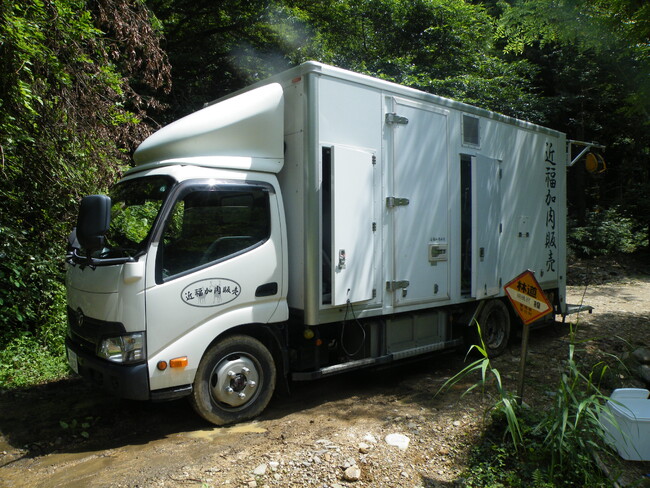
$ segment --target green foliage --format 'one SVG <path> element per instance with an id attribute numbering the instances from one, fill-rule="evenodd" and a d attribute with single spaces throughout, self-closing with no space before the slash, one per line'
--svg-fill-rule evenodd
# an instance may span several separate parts
<path id="1" fill-rule="evenodd" d="M 135 83 L 144 90 L 156 90 L 167 80 L 165 62 L 157 44 L 158 39 L 145 28 L 149 18 L 141 3 L 124 0 L 100 0 L 92 3 L 81 0 L 27 0 L 19 2 L 0 0 L 0 62 L 3 67 L 0 85 L 0 277 L 5 285 L 0 290 L 0 348 L 3 360 L 0 386 L 17 386 L 61 375 L 64 370 L 62 345 L 65 326 L 65 308 L 62 275 L 66 238 L 74 224 L 77 203 L 81 196 L 103 189 L 114 180 L 127 160 L 127 152 L 151 129 L 137 121 L 147 118 L 147 108 L 156 106 L 155 99 L 149 97 L 146 104 L 134 88 Z M 139 46 L 122 55 L 136 34 Z M 105 32 L 120 33 L 120 45 L 106 36 Z M 147 56 L 146 64 L 141 62 L 140 55 Z"/>
<path id="2" fill-rule="evenodd" d="M 132 205 L 126 206 L 120 205 L 118 209 L 114 204 L 112 211 L 111 228 L 113 233 L 123 236 L 133 243 L 139 244 L 146 238 L 150 231 L 154 221 L 157 216 L 161 205 L 161 201 L 147 201 L 140 205 Z"/>
<path id="3" fill-rule="evenodd" d="M 580 256 L 595 256 L 619 253 L 631 253 L 643 246 L 647 246 L 647 236 L 638 231 L 639 226 L 633 219 L 623 216 L 618 207 L 613 207 L 587 213 L 586 225 L 580 227 L 573 224 L 568 231 L 568 243 L 572 251 Z"/>
<path id="4" fill-rule="evenodd" d="M 569 1 L 559 0 L 549 4 L 548 0 L 527 0 L 508 3 L 500 2 L 504 12 L 500 15 L 498 35 L 507 41 L 504 48 L 506 52 L 523 52 L 525 48 L 539 43 L 542 47 L 552 44 L 564 43 L 576 45 L 580 44 L 582 48 L 595 46 L 604 43 L 602 32 L 605 19 L 597 2 L 580 0 L 576 1 Z M 570 24 L 573 29 L 566 29 Z"/>
<path id="5" fill-rule="evenodd" d="M 19 387 L 59 378 L 67 373 L 64 344 L 66 320 L 65 303 L 65 292 L 61 275 L 60 259 L 51 248 L 40 253 L 30 240 L 30 234 L 27 230 L 17 233 L 6 227 L 0 227 L 4 246 L 0 263 L 0 279 L 7 284 L 0 289 L 0 329 L 2 333 L 0 340 L 0 387 Z"/>
<path id="6" fill-rule="evenodd" d="M 484 391 L 487 386 L 496 388 L 496 399 L 488 411 L 492 414 L 492 421 L 482 441 L 473 451 L 468 469 L 463 475 L 464 485 L 470 487 L 534 487 L 539 488 L 562 487 L 603 487 L 611 485 L 609 480 L 601 473 L 594 455 L 605 457 L 612 455 L 604 439 L 604 433 L 599 419 L 603 415 L 611 415 L 605 407 L 608 398 L 600 392 L 600 383 L 608 368 L 602 364 L 594 365 L 587 376 L 582 372 L 575 358 L 577 326 L 572 326 L 567 360 L 557 388 L 553 395 L 554 403 L 549 409 L 541 405 L 523 408 L 514 402 L 514 397 L 504 389 L 499 372 L 490 362 L 483 347 L 471 346 L 484 357 L 472 363 L 446 382 L 440 390 L 447 389 L 472 373 L 481 372 L 479 380 L 467 389 L 466 394 L 480 386 Z M 488 371 L 493 382 L 486 382 Z"/>
<path id="7" fill-rule="evenodd" d="M 521 456 L 516 455 L 511 447 L 495 436 L 495 428 L 500 423 L 495 423 L 491 432 L 489 432 L 482 442 L 472 449 L 469 461 L 469 467 L 463 474 L 463 486 L 470 488 L 477 488 L 490 487 L 499 488 L 512 487 L 553 488 L 553 484 L 546 484 L 544 477 L 540 470 L 533 468 L 527 463 L 521 463 Z"/>
<path id="8" fill-rule="evenodd" d="M 200 108 L 205 102 L 233 92 L 250 83 L 290 67 L 290 63 L 284 53 L 299 47 L 303 40 L 298 32 L 302 26 L 283 8 L 283 2 L 272 0 L 223 1 L 205 0 L 147 0 L 147 5 L 154 13 L 165 36 L 165 43 L 170 61 L 174 68 L 174 82 L 173 89 L 166 100 L 171 107 L 165 114 L 165 119 L 169 122 Z"/>
<path id="9" fill-rule="evenodd" d="M 588 468 L 594 468 L 593 454 L 604 450 L 604 433 L 599 417 L 607 412 L 605 405 L 608 398 L 600 393 L 599 384 L 607 369 L 594 366 L 587 377 L 580 371 L 574 357 L 575 344 L 571 342 L 565 371 L 562 375 L 554 397 L 555 402 L 547 414 L 535 427 L 534 432 L 544 435 L 543 445 L 551 456 L 549 476 L 554 479 L 559 472 L 564 478 L 567 470 L 573 470 L 576 466 L 584 466 L 584 477 L 588 478 Z"/>
<path id="10" fill-rule="evenodd" d="M 11 339 L 0 352 L 0 387 L 22 387 L 62 378 L 67 375 L 68 371 L 63 342 L 64 331 L 58 331 L 50 341 L 41 338 L 37 338 L 27 332 Z"/>
<path id="11" fill-rule="evenodd" d="M 531 82 L 536 72 L 534 67 L 525 61 L 509 62 L 504 61 L 494 43 L 495 21 L 483 7 L 463 0 L 420 0 L 412 2 L 402 2 L 394 0 L 375 0 L 328 2 L 294 1 L 288 2 L 294 15 L 310 26 L 313 35 L 303 45 L 301 49 L 290 54 L 292 61 L 297 63 L 311 58 L 378 77 L 440 95 L 453 98 L 507 114 L 537 120 L 542 119 L 538 98 L 531 93 Z"/>
<path id="12" fill-rule="evenodd" d="M 60 420 L 59 425 L 64 432 L 67 433 L 73 437 L 77 437 L 79 436 L 89 440 L 90 436 L 89 429 L 100 419 L 98 418 L 89 416 L 80 421 L 76 418 L 69 421 Z"/>

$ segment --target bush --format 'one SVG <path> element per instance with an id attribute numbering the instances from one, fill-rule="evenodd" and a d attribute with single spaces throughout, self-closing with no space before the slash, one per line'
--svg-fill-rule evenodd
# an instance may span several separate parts
<path id="1" fill-rule="evenodd" d="M 618 206 L 607 209 L 597 209 L 587 213 L 586 226 L 578 227 L 574 221 L 569 221 L 568 236 L 568 244 L 571 251 L 581 257 L 607 255 L 615 253 L 631 253 L 639 248 L 648 244 L 645 234 L 637 230 L 640 226 L 632 219 L 624 216 Z"/>
<path id="2" fill-rule="evenodd" d="M 50 241 L 39 242 L 32 228 L 14 218 L 7 218 L 0 228 L 0 279 L 4 284 L 0 291 L 0 388 L 10 388 L 39 383 L 66 375 L 64 340 L 67 322 L 63 278 L 63 258 L 64 246 L 59 234 L 52 225 Z M 26 227 L 20 231 L 14 230 L 22 226 Z"/>
<path id="3" fill-rule="evenodd" d="M 3 308 L 0 320 L 3 332 L 0 336 L 0 389 L 21 387 L 61 378 L 67 374 L 64 341 L 66 327 L 65 292 L 60 271 L 54 258 L 38 259 L 31 255 L 21 256 L 16 252 L 8 251 L 7 256 L 13 259 L 0 264 L 0 275 L 8 285 L 0 293 L 0 302 Z"/>
<path id="4" fill-rule="evenodd" d="M 66 362 L 62 335 L 56 336 L 52 342 L 46 343 L 42 340 L 29 333 L 25 333 L 15 338 L 0 351 L 0 389 L 21 387 L 28 386 L 62 378 L 68 375 L 68 367 Z"/>

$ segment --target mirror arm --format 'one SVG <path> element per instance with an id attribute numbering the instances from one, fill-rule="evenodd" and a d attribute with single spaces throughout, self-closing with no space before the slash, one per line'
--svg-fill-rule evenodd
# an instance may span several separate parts
<path id="1" fill-rule="evenodd" d="M 78 253 L 79 249 L 75 247 L 71 252 L 66 255 L 66 262 L 72 265 L 90 266 L 92 270 L 99 266 L 105 266 L 129 263 L 138 261 L 137 257 L 127 257 L 113 258 L 99 259 L 81 255 Z"/>

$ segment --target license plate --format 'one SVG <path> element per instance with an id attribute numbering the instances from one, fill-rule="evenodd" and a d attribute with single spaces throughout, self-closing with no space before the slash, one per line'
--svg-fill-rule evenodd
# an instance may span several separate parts
<path id="1" fill-rule="evenodd" d="M 70 367 L 74 372 L 78 374 L 78 361 L 77 356 L 75 352 L 68 348 L 67 347 L 67 352 L 68 362 Z"/>

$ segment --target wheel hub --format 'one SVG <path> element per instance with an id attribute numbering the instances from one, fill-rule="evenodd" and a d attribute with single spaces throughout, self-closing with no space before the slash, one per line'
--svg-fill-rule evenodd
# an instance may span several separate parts
<path id="1" fill-rule="evenodd" d="M 259 372 L 253 360 L 248 357 L 241 355 L 230 355 L 219 362 L 215 367 L 212 374 L 211 391 L 214 399 L 218 402 L 233 407 L 239 407 L 254 399 L 257 393 L 259 380 Z"/>
<path id="2" fill-rule="evenodd" d="M 243 374 L 235 374 L 233 380 L 232 378 L 230 382 L 230 386 L 234 391 L 235 392 L 241 392 L 246 387 L 247 383 L 247 377 Z"/>

